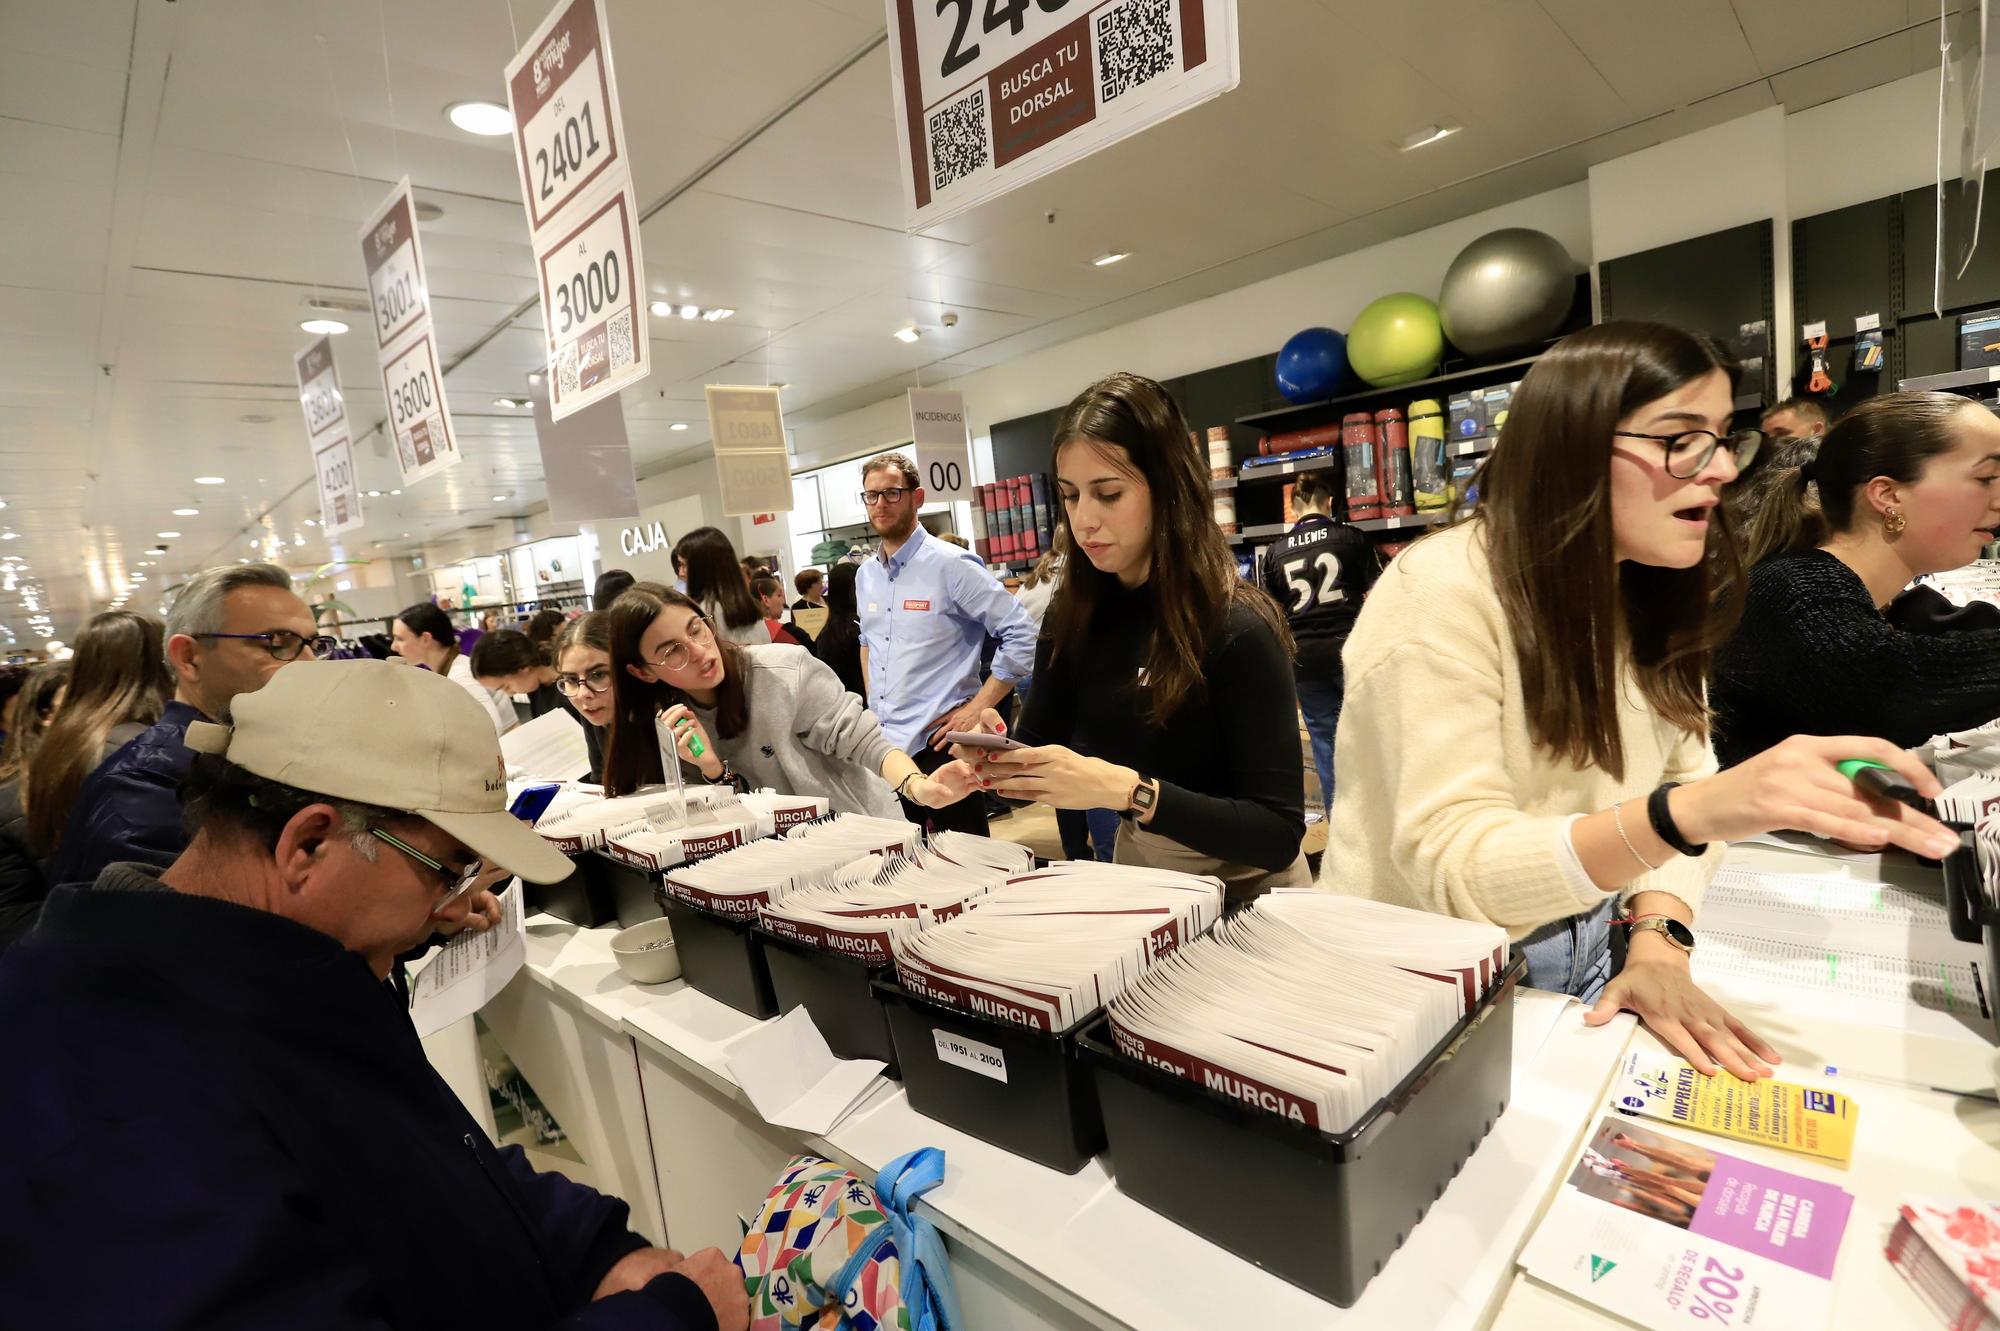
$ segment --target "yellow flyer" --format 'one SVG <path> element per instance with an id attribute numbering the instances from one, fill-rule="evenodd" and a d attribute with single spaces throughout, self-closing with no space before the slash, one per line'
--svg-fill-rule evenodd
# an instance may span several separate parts
<path id="1" fill-rule="evenodd" d="M 1847 1165 L 1852 1155 L 1857 1108 L 1848 1097 L 1836 1092 L 1773 1080 L 1744 1082 L 1725 1072 L 1707 1078 L 1683 1060 L 1663 1054 L 1637 1050 L 1628 1053 L 1613 1090 L 1613 1107 L 1625 1113 L 1649 1116 L 1739 1140 L 1803 1153 Z"/>

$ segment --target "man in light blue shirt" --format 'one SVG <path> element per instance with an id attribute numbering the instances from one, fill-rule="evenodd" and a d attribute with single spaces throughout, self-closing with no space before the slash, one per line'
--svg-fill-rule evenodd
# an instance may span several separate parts
<path id="1" fill-rule="evenodd" d="M 870 705 L 891 743 L 913 756 L 927 775 L 949 761 L 943 736 L 948 731 L 974 729 L 984 708 L 996 707 L 1033 668 L 1037 630 L 1030 616 L 972 553 L 927 535 L 916 516 L 925 499 L 913 461 L 893 452 L 871 459 L 863 469 L 863 501 L 882 548 L 857 570 L 856 591 L 861 623 L 861 652 Z M 939 811 L 905 806 L 913 821 L 928 821 L 935 828 L 988 833 L 983 801 L 967 799 Z M 989 638 L 999 641 L 990 676 L 981 682 L 981 656 Z"/>

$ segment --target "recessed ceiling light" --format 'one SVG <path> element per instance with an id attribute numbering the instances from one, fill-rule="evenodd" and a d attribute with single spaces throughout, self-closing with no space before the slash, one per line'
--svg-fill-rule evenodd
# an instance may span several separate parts
<path id="1" fill-rule="evenodd" d="M 509 408 L 526 408 L 532 406 L 532 399 L 526 398 L 498 397 L 493 400 L 493 404 L 498 407 Z"/>
<path id="2" fill-rule="evenodd" d="M 5 500 L 0 500 L 0 510 L 4 510 L 7 506 Z"/>
<path id="3" fill-rule="evenodd" d="M 388 493 L 392 496 L 400 496 L 403 492 L 399 489 L 393 489 Z"/>
<path id="4" fill-rule="evenodd" d="M 13 540 L 18 539 L 18 534 L 11 531 L 0 533 L 0 540 Z"/>
<path id="5" fill-rule="evenodd" d="M 1461 125 L 1446 123 L 1425 126 L 1405 136 L 1400 145 L 1400 149 L 1407 152 L 1436 142 L 1455 134 L 1461 130 Z"/>
<path id="6" fill-rule="evenodd" d="M 508 496 L 505 494 L 496 494 L 491 497 L 491 502 L 503 502 L 507 500 Z"/>
<path id="7" fill-rule="evenodd" d="M 199 515 L 199 510 L 195 508 L 187 507 L 172 509 L 172 515 L 178 517 L 190 517 Z"/>
<path id="8" fill-rule="evenodd" d="M 156 533 L 161 539 L 174 539 L 179 537 L 181 533 L 177 531 L 167 530 L 163 530 Z"/>
<path id="9" fill-rule="evenodd" d="M 424 222 L 430 222 L 438 220 L 445 214 L 445 210 L 438 205 L 427 200 L 420 200 L 415 202 L 414 209 L 416 220 Z"/>
<path id="10" fill-rule="evenodd" d="M 722 306 L 704 311 L 702 317 L 704 321 L 716 322 L 728 319 L 737 312 L 733 309 Z"/>
<path id="11" fill-rule="evenodd" d="M 382 491 L 372 489 L 365 492 L 367 497 L 381 497 Z"/>
<path id="12" fill-rule="evenodd" d="M 676 307 L 673 302 L 660 300 L 650 301 L 647 310 L 656 317 L 666 318 L 675 316 Z M 536 376 L 531 376 L 532 383 Z"/>
<path id="13" fill-rule="evenodd" d="M 673 431 L 686 431 L 689 427 L 687 422 L 674 422 L 670 424 L 669 429 Z"/>
<path id="14" fill-rule="evenodd" d="M 451 104 L 446 107 L 446 113 L 451 123 L 463 131 L 480 136 L 494 137 L 511 134 L 514 127 L 512 115 L 506 105 L 484 100 L 469 100 Z"/>
<path id="15" fill-rule="evenodd" d="M 310 334 L 323 335 L 337 335 L 346 333 L 350 328 L 344 321 L 328 318 L 315 318 L 302 321 L 299 326 L 301 330 Z"/>
<path id="16" fill-rule="evenodd" d="M 1108 252 L 1092 260 L 1094 266 L 1103 267 L 1117 263 L 1129 257 L 1129 252 Z"/>
<path id="17" fill-rule="evenodd" d="M 258 425 L 271 423 L 273 417 L 267 414 L 251 413 L 238 416 L 239 422 L 247 424 Z M 344 325 L 340 331 L 345 331 Z"/>
<path id="18" fill-rule="evenodd" d="M 199 476 L 194 479 L 196 484 L 207 485 L 220 485 L 225 483 L 225 478 L 218 476 Z"/>
<path id="19" fill-rule="evenodd" d="M 917 342 L 921 336 L 921 331 L 914 327 L 905 327 L 894 332 L 893 336 L 898 340 L 907 344 Z"/>
<path id="20" fill-rule="evenodd" d="M 317 525 L 316 520 L 309 518 L 303 519 L 303 525 L 307 527 L 313 527 Z"/>

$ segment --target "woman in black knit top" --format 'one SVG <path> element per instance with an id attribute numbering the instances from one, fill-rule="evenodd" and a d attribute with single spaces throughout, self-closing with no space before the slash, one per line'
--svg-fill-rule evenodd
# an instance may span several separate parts
<path id="1" fill-rule="evenodd" d="M 1712 700 L 1718 757 L 1725 766 L 1745 760 L 1795 733 L 1871 735 L 1910 748 L 1939 733 L 1969 728 L 2000 717 L 2000 629 L 1955 626 L 1991 617 L 1932 620 L 1919 632 L 1887 608 L 1917 575 L 1954 569 L 1974 560 L 2000 527 L 2000 421 L 1983 405 L 1950 394 L 1907 392 L 1885 395 L 1857 405 L 1828 432 L 1814 461 L 1776 477 L 1750 537 L 1751 571 L 1743 620 L 1734 639 L 1718 656 Z"/>
<path id="2" fill-rule="evenodd" d="M 1116 843 L 1116 862 L 1212 874 L 1225 880 L 1232 905 L 1275 887 L 1310 887 L 1303 855 L 1303 781 L 1290 631 L 1269 596 L 1239 578 L 1227 544 L 1211 515 L 1209 482 L 1178 406 L 1159 383 L 1134 375 L 1117 373 L 1089 387 L 1069 405 L 1054 428 L 1054 459 L 1065 532 L 1074 552 L 1044 620 L 1030 696 L 1014 736 L 1032 748 L 1003 752 L 956 748 L 1002 796 L 1076 809 L 1108 808 L 1126 815 Z M 1004 733 L 999 716 L 989 708 L 982 729 Z"/>

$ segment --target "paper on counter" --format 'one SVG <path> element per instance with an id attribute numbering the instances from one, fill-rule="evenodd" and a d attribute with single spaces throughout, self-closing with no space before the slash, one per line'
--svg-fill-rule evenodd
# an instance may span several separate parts
<path id="1" fill-rule="evenodd" d="M 767 1122 L 817 1135 L 827 1133 L 885 1079 L 879 1075 L 886 1065 L 879 1060 L 843 1060 L 836 1058 L 802 1006 L 730 1043 L 725 1059 L 727 1070 Z"/>
<path id="2" fill-rule="evenodd" d="M 511 730 L 501 738 L 502 754 L 508 766 L 530 776 L 555 781 L 579 780 L 589 773 L 588 749 L 582 724 L 565 709 L 558 708 Z"/>
<path id="3" fill-rule="evenodd" d="M 425 1038 L 478 1011 L 518 975 L 526 957 L 522 903 L 523 890 L 517 877 L 499 896 L 503 919 L 486 933 L 461 932 L 419 971 L 411 990 L 411 1019 L 419 1038 Z"/>

